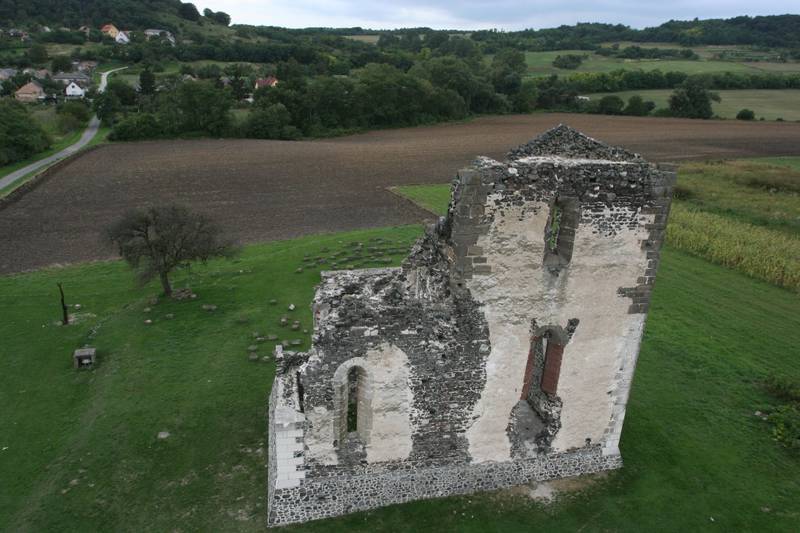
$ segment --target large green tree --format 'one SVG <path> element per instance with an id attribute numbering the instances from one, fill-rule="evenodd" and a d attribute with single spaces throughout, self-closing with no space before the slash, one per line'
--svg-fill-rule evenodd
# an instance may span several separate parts
<path id="1" fill-rule="evenodd" d="M 207 216 L 193 212 L 182 206 L 171 205 L 163 207 L 152 207 L 145 210 L 133 210 L 128 212 L 107 230 L 107 235 L 110 241 L 117 246 L 120 254 L 127 263 L 137 271 L 139 281 L 143 284 L 155 278 L 159 279 L 166 296 L 173 294 L 169 274 L 177 268 L 186 267 L 197 261 L 205 262 L 214 257 L 230 256 L 235 252 L 235 248 L 230 242 L 223 239 L 221 227 Z"/>
<path id="2" fill-rule="evenodd" d="M 673 92 L 669 99 L 669 108 L 672 115 L 678 117 L 707 119 L 713 117 L 712 101 L 720 102 L 721 99 L 719 95 L 708 90 L 702 81 L 694 78 L 688 78 L 684 83 Z"/>
<path id="3" fill-rule="evenodd" d="M 50 139 L 39 123 L 31 117 L 26 106 L 11 99 L 3 98 L 0 102 L 0 166 L 26 159 L 48 148 L 50 144 Z"/>

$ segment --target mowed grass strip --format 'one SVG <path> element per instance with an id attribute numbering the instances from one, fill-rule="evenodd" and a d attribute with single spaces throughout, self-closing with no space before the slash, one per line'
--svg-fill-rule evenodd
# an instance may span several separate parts
<path id="1" fill-rule="evenodd" d="M 214 261 L 175 276 L 176 287 L 189 286 L 198 294 L 197 300 L 150 302 L 158 287 L 136 288 L 130 271 L 121 262 L 102 262 L 0 278 L 3 350 L 0 362 L 0 473 L 0 530 L 141 531 L 265 531 L 266 400 L 274 373 L 273 360 L 250 362 L 247 348 L 255 343 L 260 358 L 268 354 L 276 342 L 257 343 L 253 333 L 303 339 L 299 349 L 308 348 L 308 335 L 278 327 L 282 314 L 310 328 L 309 305 L 320 269 L 351 260 L 355 240 L 369 247 L 380 237 L 393 252 L 356 261 L 361 266 L 396 264 L 422 229 L 416 226 L 305 238 L 248 247 L 236 261 Z M 795 377 L 800 371 L 796 348 L 800 343 L 800 304 L 796 295 L 666 247 L 664 253 L 622 438 L 625 467 L 546 508 L 515 491 L 424 501 L 288 528 L 297 531 L 639 531 L 643 528 L 667 531 L 732 530 L 791 531 L 800 516 L 800 462 L 771 440 L 769 425 L 752 413 L 772 401 L 758 384 L 768 376 Z M 98 347 L 99 365 L 93 372 L 72 370 L 70 352 L 87 342 Z M 81 303 L 74 326 L 58 326 L 57 281 L 63 281 L 69 303 Z M 204 311 L 202 304 L 215 304 L 216 311 Z M 158 439 L 159 431 L 169 431 L 169 438 Z"/>

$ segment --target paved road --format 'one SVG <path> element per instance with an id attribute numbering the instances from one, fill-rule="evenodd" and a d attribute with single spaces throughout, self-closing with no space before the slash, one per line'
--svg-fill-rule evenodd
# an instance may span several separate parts
<path id="1" fill-rule="evenodd" d="M 30 164 L 1 178 L 0 179 L 0 190 L 29 174 L 38 170 L 43 169 L 60 160 L 71 155 L 85 147 L 94 137 L 99 129 L 100 121 L 95 115 L 90 121 L 86 129 L 77 142 L 50 156 Z M 98 91 L 103 92 L 106 88 L 108 76 L 113 73 L 129 67 L 121 67 L 101 73 L 101 80 Z"/>

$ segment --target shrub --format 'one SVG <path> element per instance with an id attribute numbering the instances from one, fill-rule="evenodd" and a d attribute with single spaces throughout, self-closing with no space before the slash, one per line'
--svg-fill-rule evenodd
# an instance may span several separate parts
<path id="1" fill-rule="evenodd" d="M 754 111 L 744 108 L 746 109 L 742 109 L 736 114 L 736 119 L 741 120 L 746 120 L 750 121 L 755 119 L 755 115 Z"/>
<path id="2" fill-rule="evenodd" d="M 623 111 L 623 114 L 633 116 L 648 116 L 655 108 L 655 103 L 651 101 L 644 101 L 642 97 L 638 95 L 634 95 L 629 98 L 627 105 Z"/>
<path id="3" fill-rule="evenodd" d="M 157 138 L 163 135 L 163 128 L 153 113 L 136 113 L 125 118 L 116 124 L 111 131 L 109 135 L 109 140 L 119 141 L 140 140 Z"/>
<path id="4" fill-rule="evenodd" d="M 614 115 L 618 115 L 622 114 L 625 103 L 619 96 L 613 95 L 607 95 L 600 99 L 597 104 L 597 112 L 601 114 Z"/>
<path id="5" fill-rule="evenodd" d="M 286 107 L 282 104 L 274 104 L 265 108 L 257 108 L 252 111 L 248 117 L 244 125 L 244 132 L 246 136 L 250 138 L 267 139 L 279 139 L 294 138 L 295 132 L 289 129 L 291 121 L 291 116 Z"/>
<path id="6" fill-rule="evenodd" d="M 775 407 L 767 409 L 767 415 L 766 419 L 772 427 L 773 438 L 783 447 L 796 451 L 800 451 L 800 384 L 781 377 L 770 376 L 763 385 L 767 392 L 783 403 Z"/>
<path id="7" fill-rule="evenodd" d="M 56 110 L 57 114 L 58 127 L 64 133 L 77 130 L 82 127 L 90 119 L 90 111 L 85 103 L 77 101 L 68 101 L 59 105 Z"/>
<path id="8" fill-rule="evenodd" d="M 582 63 L 585 57 L 586 56 L 575 54 L 567 54 L 565 55 L 559 55 L 553 60 L 552 65 L 557 68 L 562 69 L 566 69 L 573 70 L 578 68 Z"/>

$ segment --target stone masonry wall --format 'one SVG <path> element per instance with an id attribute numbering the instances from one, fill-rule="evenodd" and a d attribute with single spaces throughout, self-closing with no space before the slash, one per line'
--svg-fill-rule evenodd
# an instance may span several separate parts
<path id="1" fill-rule="evenodd" d="M 401 268 L 324 272 L 313 303 L 315 322 L 311 349 L 306 353 L 280 353 L 270 404 L 268 526 L 294 523 L 413 500 L 502 488 L 552 478 L 595 472 L 621 466 L 618 444 L 665 230 L 675 169 L 650 165 L 635 154 L 602 144 L 566 127 L 558 127 L 512 151 L 505 162 L 480 157 L 454 180 L 448 213 L 419 240 Z M 553 342 L 552 359 L 546 388 L 543 383 L 548 342 Z M 349 405 L 357 406 L 354 430 L 348 422 Z"/>

